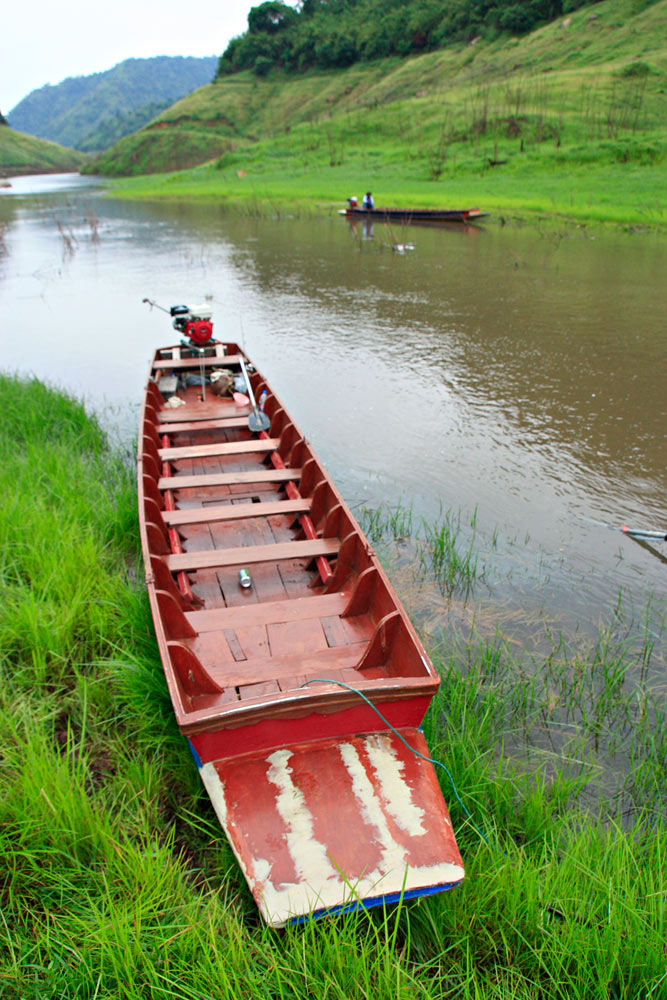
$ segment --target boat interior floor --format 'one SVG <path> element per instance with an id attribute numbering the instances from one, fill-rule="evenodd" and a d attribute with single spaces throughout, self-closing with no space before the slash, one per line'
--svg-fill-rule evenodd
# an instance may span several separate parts
<path id="1" fill-rule="evenodd" d="M 153 563 L 155 575 L 171 574 L 172 584 L 157 582 L 164 596 L 163 616 L 171 623 L 170 639 L 183 645 L 197 658 L 215 685 L 233 701 L 297 689 L 307 680 L 316 677 L 352 683 L 392 676 L 391 665 L 365 661 L 364 657 L 379 624 L 367 608 L 351 614 L 351 592 L 346 585 L 330 589 L 341 541 L 322 515 L 317 535 L 303 530 L 312 512 L 313 498 L 301 496 L 296 485 L 302 470 L 274 456 L 280 441 L 266 433 L 257 438 L 248 429 L 248 408 L 240 409 L 231 402 L 213 397 L 199 402 L 195 388 L 184 393 L 185 405 L 176 409 L 162 409 L 157 413 L 155 465 L 159 468 L 153 523 L 161 519 L 170 544 L 158 546 Z M 249 573 L 251 586 L 240 586 L 239 570 Z"/>

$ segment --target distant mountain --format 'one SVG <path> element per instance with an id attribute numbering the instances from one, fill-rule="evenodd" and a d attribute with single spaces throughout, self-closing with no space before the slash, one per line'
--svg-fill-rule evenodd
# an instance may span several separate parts
<path id="1" fill-rule="evenodd" d="M 56 85 L 47 85 L 31 93 L 12 109 L 7 116 L 11 127 L 25 133 L 80 150 L 102 150 L 120 138 L 135 131 L 177 100 L 211 80 L 217 68 L 217 57 L 174 57 L 160 56 L 147 59 L 128 59 L 107 71 L 86 76 L 69 78 Z"/>

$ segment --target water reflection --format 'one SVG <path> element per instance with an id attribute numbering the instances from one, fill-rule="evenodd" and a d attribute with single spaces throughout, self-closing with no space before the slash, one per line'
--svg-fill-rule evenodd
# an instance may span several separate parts
<path id="1" fill-rule="evenodd" d="M 665 528 L 664 376 L 667 341 L 663 284 L 667 243 L 658 237 L 501 227 L 396 228 L 365 240 L 337 215 L 316 221 L 235 219 L 215 207 L 130 205 L 99 197 L 93 186 L 41 195 L 35 184 L 25 197 L 0 199 L 7 252 L 0 273 L 4 315 L 4 367 L 37 373 L 87 396 L 97 407 L 113 406 L 113 422 L 130 441 L 149 357 L 155 345 L 174 338 L 167 318 L 140 305 L 145 295 L 165 304 L 211 297 L 218 337 L 241 341 L 262 367 L 352 503 L 409 502 L 430 519 L 444 507 L 477 513 L 478 540 L 497 602 L 504 607 L 545 608 L 564 621 L 595 620 L 623 588 L 638 608 L 650 591 L 664 589 L 664 565 L 648 552 L 604 524 Z M 390 251 L 394 242 L 413 242 L 415 251 L 402 255 Z M 63 232 L 71 234 L 72 250 L 67 254 Z"/>

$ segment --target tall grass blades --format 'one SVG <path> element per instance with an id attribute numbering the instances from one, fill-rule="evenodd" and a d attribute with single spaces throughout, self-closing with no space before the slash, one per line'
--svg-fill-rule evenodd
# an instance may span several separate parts
<path id="1" fill-rule="evenodd" d="M 6 501 L 0 514 L 0 747 L 0 995 L 10 1000 L 97 997 L 119 1000 L 224 998 L 458 1000 L 570 1000 L 574 997 L 654 998 L 664 995 L 666 938 L 664 866 L 667 711 L 649 681 L 663 651 L 659 615 L 647 612 L 637 642 L 620 603 L 590 648 L 576 648 L 568 637 L 554 636 L 552 652 L 541 661 L 520 656 L 510 641 L 444 633 L 435 655 L 444 681 L 424 726 L 434 755 L 447 765 L 458 794 L 443 771 L 442 781 L 468 874 L 459 890 L 370 912 L 356 912 L 275 932 L 263 926 L 173 719 L 142 587 L 135 586 L 138 545 L 132 479 L 124 456 L 111 452 L 97 424 L 77 402 L 35 382 L 0 376 L 0 398 L 6 418 L 0 426 L 0 479 Z M 409 507 L 370 514 L 372 535 L 406 540 L 430 541 Z M 477 528 L 452 515 L 439 519 L 434 547 L 474 556 L 460 540 Z M 615 785 L 613 763 L 622 758 L 629 764 Z"/>

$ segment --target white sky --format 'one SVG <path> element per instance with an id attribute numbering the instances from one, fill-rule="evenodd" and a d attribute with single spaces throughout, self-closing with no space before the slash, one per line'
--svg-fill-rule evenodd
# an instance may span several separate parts
<path id="1" fill-rule="evenodd" d="M 47 84 L 56 84 L 68 77 L 86 75 L 107 70 L 125 59 L 167 55 L 202 56 L 220 55 L 232 37 L 246 31 L 248 10 L 262 0 L 117 0 L 111 3 L 94 3 L 89 0 L 66 0 L 62 4 L 47 0 L 10 0 L 3 10 L 0 32 L 0 111 L 7 115 L 16 104 L 33 90 Z"/>

